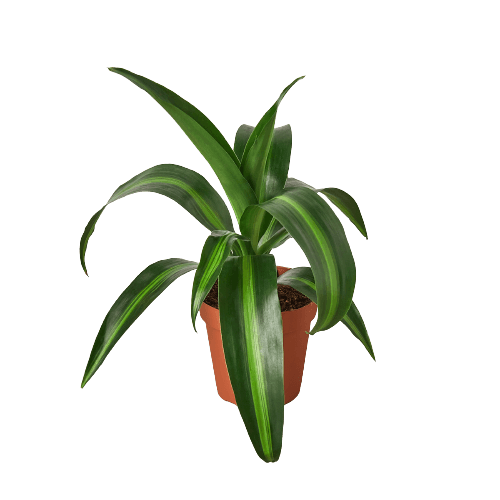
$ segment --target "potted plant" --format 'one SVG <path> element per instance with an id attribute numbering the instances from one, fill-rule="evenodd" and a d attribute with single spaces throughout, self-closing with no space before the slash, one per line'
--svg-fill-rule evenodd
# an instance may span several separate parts
<path id="1" fill-rule="evenodd" d="M 143 89 L 169 113 L 209 163 L 219 179 L 233 208 L 240 231 L 235 233 L 229 211 L 223 200 L 205 178 L 190 169 L 170 164 L 159 165 L 144 171 L 119 187 L 104 206 L 89 221 L 80 241 L 80 261 L 86 274 L 85 255 L 89 239 L 106 205 L 132 193 L 147 191 L 161 194 L 176 201 L 210 231 L 202 250 L 199 263 L 173 258 L 154 263 L 138 275 L 114 303 L 105 318 L 92 348 L 81 386 L 85 386 L 124 333 L 148 306 L 176 279 L 187 272 L 195 270 L 191 302 L 191 312 L 193 327 L 198 311 L 206 322 L 219 393 L 223 398 L 236 403 L 256 452 L 266 462 L 278 461 L 281 450 L 284 404 L 294 398 L 299 391 L 308 336 L 343 322 L 374 358 L 372 347 L 360 313 L 352 301 L 356 274 L 354 261 L 342 225 L 328 203 L 318 193 L 322 194 L 352 221 L 363 235 L 368 236 L 357 204 L 351 196 L 337 188 L 316 189 L 288 176 L 292 137 L 290 125 L 274 128 L 278 107 L 287 92 L 301 77 L 287 87 L 255 127 L 243 125 L 237 131 L 233 150 L 214 125 L 203 113 L 175 93 L 152 81 L 123 69 L 109 68 Z M 271 251 L 290 238 L 295 238 L 311 266 L 292 269 L 277 267 Z M 283 309 L 278 292 L 279 287 L 292 292 L 292 310 Z M 309 325 L 317 312 L 318 316 L 312 331 Z"/>

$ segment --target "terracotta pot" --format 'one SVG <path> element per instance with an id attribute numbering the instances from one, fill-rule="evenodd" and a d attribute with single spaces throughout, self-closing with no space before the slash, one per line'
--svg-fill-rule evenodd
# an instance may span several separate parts
<path id="1" fill-rule="evenodd" d="M 316 314 L 317 308 L 316 304 L 312 302 L 306 306 L 292 311 L 282 312 L 284 356 L 284 382 L 285 404 L 296 398 L 300 390 L 309 334 L 304 333 L 310 329 L 310 325 Z M 219 317 L 219 310 L 203 302 L 199 314 L 206 324 L 218 393 L 223 400 L 236 404 L 234 393 L 230 381 L 224 356 Z M 290 268 L 277 266 L 278 274 L 282 274 Z"/>

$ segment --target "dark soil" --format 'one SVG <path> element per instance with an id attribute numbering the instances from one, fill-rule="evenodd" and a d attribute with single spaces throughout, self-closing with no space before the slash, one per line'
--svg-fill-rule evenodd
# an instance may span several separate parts
<path id="1" fill-rule="evenodd" d="M 278 284 L 278 295 L 282 312 L 298 309 L 307 305 L 312 302 L 309 298 L 304 295 L 290 286 Z M 208 305 L 218 309 L 218 279 L 207 295 L 204 301 Z"/>

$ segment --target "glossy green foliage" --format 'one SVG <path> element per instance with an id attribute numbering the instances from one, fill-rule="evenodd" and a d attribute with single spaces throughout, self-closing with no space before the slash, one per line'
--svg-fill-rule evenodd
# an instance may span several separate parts
<path id="1" fill-rule="evenodd" d="M 110 309 L 103 322 L 93 346 L 81 386 L 84 387 L 103 362 L 114 346 L 127 330 L 149 305 L 175 280 L 187 272 L 196 269 L 197 263 L 182 259 L 174 258 L 157 262 L 151 265 L 138 275 L 119 297 Z"/>
<path id="2" fill-rule="evenodd" d="M 194 279 L 193 286 L 191 304 L 191 311 L 193 326 L 195 329 L 195 320 L 201 305 L 203 301 L 217 279 L 225 261 L 230 254 L 231 249 L 234 243 L 239 239 L 243 240 L 243 237 L 231 231 L 214 231 L 207 239 L 204 245 L 200 259 Z"/>
<path id="3" fill-rule="evenodd" d="M 281 451 L 284 411 L 283 337 L 281 312 L 277 291 L 276 265 L 273 255 L 229 257 L 224 264 L 219 279 L 219 306 L 222 338 L 226 362 L 237 405 L 254 447 L 260 458 L 268 463 L 277 461 Z"/>
<path id="4" fill-rule="evenodd" d="M 289 285 L 308 297 L 314 302 L 317 303 L 316 287 L 314 277 L 311 268 L 307 267 L 297 267 L 289 270 L 278 277 L 278 284 Z M 375 361 L 375 357 L 369 336 L 362 317 L 353 301 L 348 311 L 341 321 L 365 347 L 368 352 Z"/>
<path id="5" fill-rule="evenodd" d="M 81 238 L 80 245 L 80 258 L 81 264 L 86 274 L 85 255 L 89 239 L 94 231 L 95 226 L 105 207 L 116 200 L 137 192 L 152 192 L 160 194 L 172 199 L 184 208 L 207 228 L 211 230 L 233 230 L 230 213 L 221 197 L 203 176 L 189 169 L 177 165 L 165 164 L 153 167 L 134 177 L 119 187 L 113 194 L 105 206 L 94 215 L 89 222 Z"/>
<path id="6" fill-rule="evenodd" d="M 236 155 L 220 132 L 210 120 L 200 111 L 188 102 L 170 90 L 148 79 L 121 68 L 108 68 L 113 72 L 123 76 L 145 91 L 163 107 L 177 123 L 209 163 L 219 179 L 234 210 L 238 221 L 247 206 L 256 202 L 255 193 L 240 172 L 240 162 Z"/>
<path id="7" fill-rule="evenodd" d="M 317 192 L 324 194 L 329 200 L 341 210 L 358 229 L 365 238 L 368 238 L 366 228 L 359 208 L 355 200 L 347 193 L 337 188 L 332 188 L 316 189 L 303 182 L 293 178 L 288 178 L 286 182 L 286 188 L 305 187 Z"/>
<path id="8" fill-rule="evenodd" d="M 282 127 L 276 131 L 277 139 L 275 143 L 279 145 L 283 152 L 277 151 L 275 161 L 270 161 L 271 146 L 275 132 L 274 126 L 279 105 L 288 91 L 296 82 L 305 77 L 300 77 L 287 86 L 273 105 L 260 120 L 248 139 L 241 161 L 241 171 L 254 191 L 259 203 L 274 197 L 284 186 L 288 172 L 289 156 L 286 151 L 291 147 L 291 130 L 289 126 Z"/>
<path id="9" fill-rule="evenodd" d="M 240 225 L 243 234 L 251 240 L 253 247 L 257 250 L 258 235 L 255 221 L 259 219 L 264 209 L 277 219 L 297 242 L 308 259 L 315 277 L 317 292 L 318 318 L 311 334 L 330 328 L 343 318 L 350 306 L 355 285 L 356 273 L 354 261 L 342 225 L 327 203 L 316 192 L 304 187 L 298 187 L 287 190 L 282 194 L 260 205 L 248 207 L 243 216 Z"/>
<path id="10" fill-rule="evenodd" d="M 148 79 L 120 68 L 109 68 L 113 72 L 122 75 L 150 95 L 167 111 L 209 163 L 220 181 L 235 213 L 241 235 L 234 231 L 229 210 L 220 196 L 200 174 L 176 165 L 159 165 L 141 173 L 119 187 L 104 206 L 89 221 L 80 241 L 80 263 L 86 272 L 85 255 L 89 239 L 102 212 L 108 204 L 130 194 L 143 191 L 159 193 L 177 202 L 210 231 L 202 250 L 199 264 L 181 259 L 162 260 L 148 267 L 128 286 L 110 309 L 97 335 L 84 375 L 82 387 L 86 384 L 124 333 L 157 296 L 178 277 L 196 268 L 191 299 L 191 314 L 193 327 L 201 305 L 217 279 L 221 333 L 226 363 L 239 411 L 258 456 L 266 462 L 277 462 L 281 452 L 284 415 L 284 361 L 282 315 L 277 290 L 278 283 L 290 285 L 309 297 L 318 305 L 318 317 L 311 334 L 328 329 L 341 320 L 376 359 L 361 315 L 352 301 L 356 277 L 354 261 L 341 224 L 331 207 L 319 194 L 323 195 L 349 218 L 366 238 L 366 229 L 358 205 L 350 195 L 337 188 L 316 189 L 296 179 L 288 178 L 292 141 L 291 125 L 276 127 L 276 116 L 281 100 L 300 77 L 288 86 L 255 127 L 243 124 L 237 131 L 233 150 L 215 126 L 202 112 L 170 90 Z M 291 238 L 295 239 L 312 266 L 293 269 L 276 279 L 276 262 L 270 252 Z"/>

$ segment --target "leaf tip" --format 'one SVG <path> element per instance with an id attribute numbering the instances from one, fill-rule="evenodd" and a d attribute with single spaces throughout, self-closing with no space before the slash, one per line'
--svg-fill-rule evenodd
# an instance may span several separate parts
<path id="1" fill-rule="evenodd" d="M 82 259 L 81 263 L 82 267 L 83 270 L 86 275 L 89 276 L 88 273 L 84 260 Z"/>
<path id="2" fill-rule="evenodd" d="M 366 350 L 374 361 L 376 361 L 375 355 L 372 347 L 370 342 L 367 343 L 363 342 L 362 342 Z"/>
<path id="3" fill-rule="evenodd" d="M 88 372 L 88 370 L 86 370 L 83 378 L 81 384 L 81 385 L 82 390 L 92 377 L 95 372 Z"/>
<path id="4" fill-rule="evenodd" d="M 198 333 L 196 328 L 195 323 L 197 315 L 197 313 L 193 313 L 191 317 L 192 321 L 192 325 L 195 332 L 196 333 Z"/>

